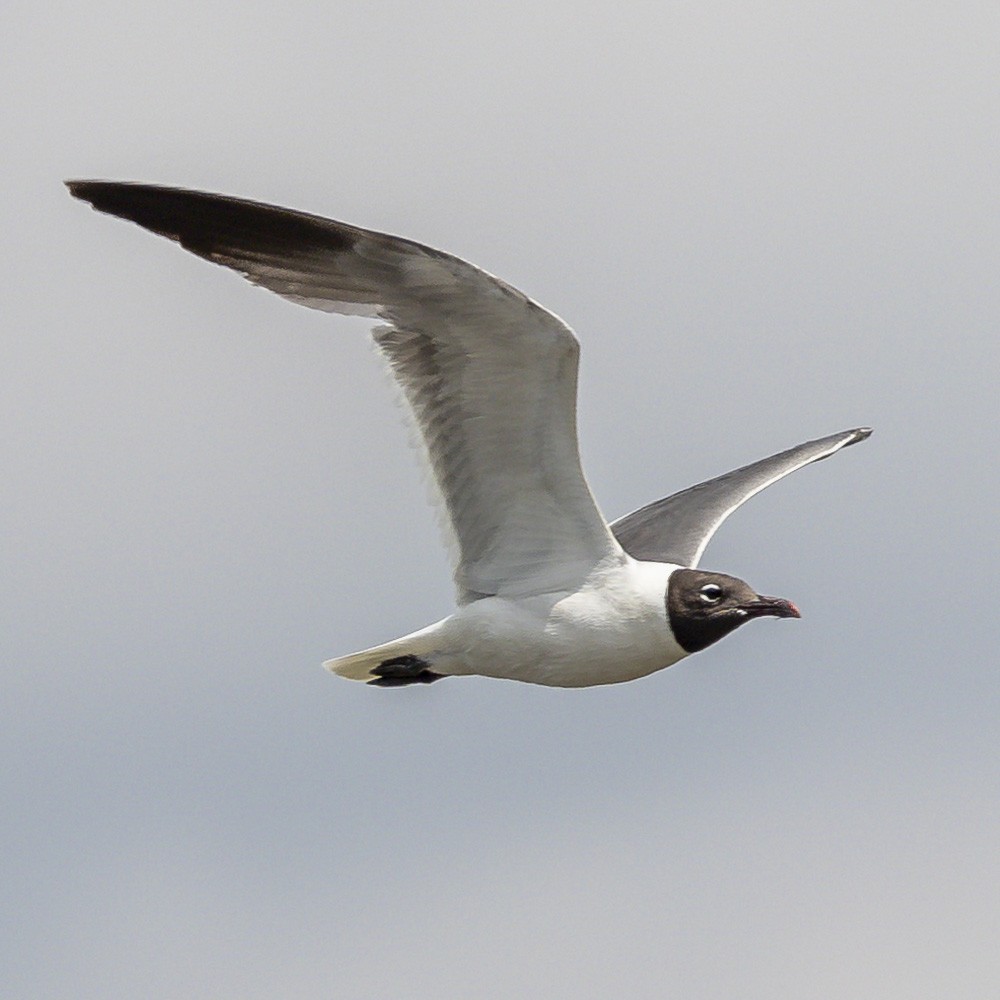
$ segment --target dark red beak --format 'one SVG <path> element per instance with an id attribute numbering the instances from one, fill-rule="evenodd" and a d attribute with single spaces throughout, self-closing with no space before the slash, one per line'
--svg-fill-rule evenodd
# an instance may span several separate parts
<path id="1" fill-rule="evenodd" d="M 748 617 L 774 616 L 781 618 L 802 618 L 799 610 L 792 602 L 780 598 L 758 595 L 755 600 L 741 606 Z"/>

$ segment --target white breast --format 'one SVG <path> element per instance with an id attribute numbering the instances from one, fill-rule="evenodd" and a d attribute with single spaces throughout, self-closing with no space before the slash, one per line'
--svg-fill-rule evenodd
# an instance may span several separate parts
<path id="1" fill-rule="evenodd" d="M 665 596 L 668 578 L 676 567 L 668 564 L 640 562 L 631 559 L 608 570 L 598 570 L 579 591 L 511 600 L 491 598 L 473 602 L 442 623 L 441 649 L 433 668 L 447 674 L 471 674 L 512 679 L 553 686 L 572 687 L 615 683 L 637 678 L 671 665 L 688 654 L 675 641 L 668 623 Z"/>

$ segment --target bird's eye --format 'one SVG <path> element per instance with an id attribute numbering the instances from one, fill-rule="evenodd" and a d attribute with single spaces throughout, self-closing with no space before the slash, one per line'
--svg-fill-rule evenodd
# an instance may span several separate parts
<path id="1" fill-rule="evenodd" d="M 723 595 L 723 589 L 718 585 L 713 583 L 709 583 L 700 588 L 699 595 L 704 602 L 712 604 L 716 603 L 722 599 Z"/>

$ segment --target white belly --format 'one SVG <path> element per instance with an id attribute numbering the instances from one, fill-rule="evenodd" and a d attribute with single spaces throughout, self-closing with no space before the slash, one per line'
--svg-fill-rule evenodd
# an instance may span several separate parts
<path id="1" fill-rule="evenodd" d="M 607 684 L 635 679 L 671 665 L 687 654 L 674 639 L 668 623 L 665 601 L 666 582 L 674 566 L 631 561 L 576 593 L 545 595 L 514 600 L 487 598 L 466 606 L 440 624 L 440 647 L 433 659 L 432 670 L 450 675 L 473 674 L 554 686 L 571 687 Z"/>

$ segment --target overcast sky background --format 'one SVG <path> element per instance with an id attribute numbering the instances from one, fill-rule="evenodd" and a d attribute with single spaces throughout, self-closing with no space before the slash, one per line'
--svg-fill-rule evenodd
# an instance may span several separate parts
<path id="1" fill-rule="evenodd" d="M 0 993 L 12 998 L 742 997 L 982 998 L 1000 993 L 1000 686 L 997 679 L 998 321 L 1000 314 L 1000 11 L 995 3 L 390 3 L 12 3 L 4 4 L 1 23 L 3 362 L 0 371 L 3 725 Z M 571 322 L 583 343 L 579 423 L 585 470 L 607 517 L 809 438 L 871 423 L 875 437 L 765 492 L 724 525 L 703 562 L 799 603 L 802 622 L 763 621 L 665 672 L 622 686 L 567 692 L 472 678 L 388 692 L 342 682 L 319 668 L 323 659 L 392 638 L 447 614 L 453 604 L 449 569 L 405 427 L 360 323 L 299 309 L 130 225 L 95 214 L 64 192 L 64 177 L 134 179 L 209 189 L 283 204 L 415 238 L 472 260 L 512 282 Z"/>

